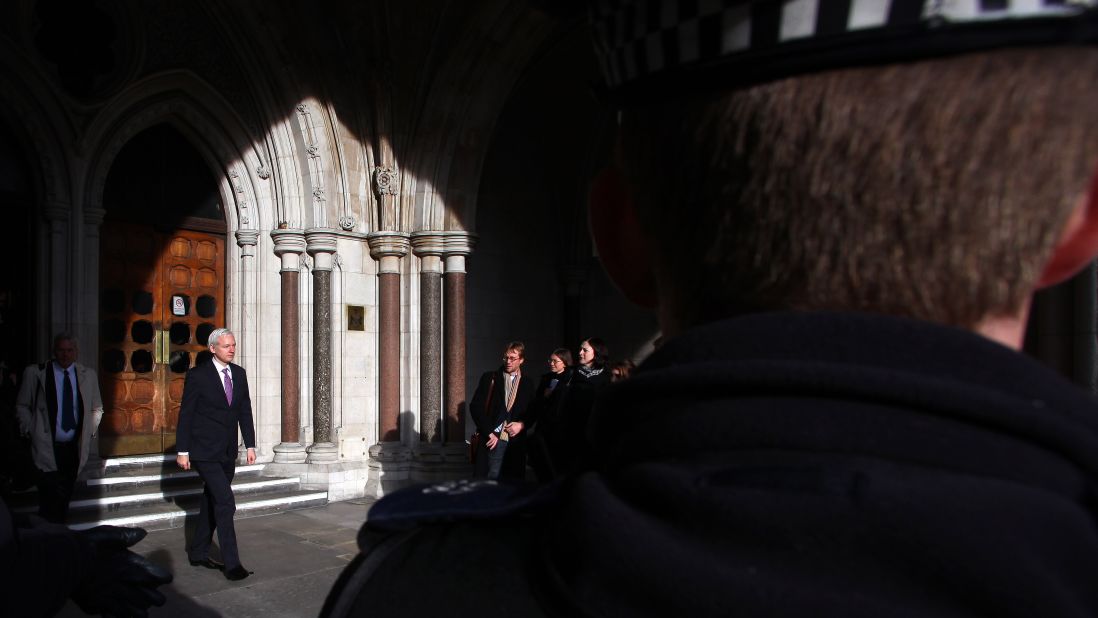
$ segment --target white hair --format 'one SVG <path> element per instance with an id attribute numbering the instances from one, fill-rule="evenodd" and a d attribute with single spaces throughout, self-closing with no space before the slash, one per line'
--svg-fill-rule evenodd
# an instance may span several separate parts
<path id="1" fill-rule="evenodd" d="M 208 337 L 207 342 L 208 346 L 213 346 L 219 343 L 220 338 L 227 336 L 232 336 L 233 332 L 227 328 L 219 328 L 212 331 Z"/>

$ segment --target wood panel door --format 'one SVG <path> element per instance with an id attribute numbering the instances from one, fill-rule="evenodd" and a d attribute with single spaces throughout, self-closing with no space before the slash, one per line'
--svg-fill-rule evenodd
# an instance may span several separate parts
<path id="1" fill-rule="evenodd" d="M 108 221 L 102 227 L 100 274 L 100 380 L 105 412 L 100 431 L 100 454 L 106 456 L 172 452 L 175 446 L 175 435 L 186 370 L 208 358 L 207 339 L 211 331 L 225 323 L 224 290 L 225 241 L 223 235 L 180 229 L 167 234 L 146 225 Z"/>

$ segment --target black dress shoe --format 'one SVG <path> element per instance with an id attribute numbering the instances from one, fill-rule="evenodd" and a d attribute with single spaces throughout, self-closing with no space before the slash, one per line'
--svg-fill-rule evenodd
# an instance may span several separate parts
<path id="1" fill-rule="evenodd" d="M 211 558 L 205 558 L 207 559 L 198 560 L 190 559 L 189 562 L 191 566 L 208 568 L 218 570 L 224 570 L 225 566 L 224 564 Z"/>
<path id="2" fill-rule="evenodd" d="M 246 569 L 242 566 L 237 566 L 225 571 L 225 576 L 228 580 L 235 581 L 243 580 L 253 573 L 253 572 Z"/>

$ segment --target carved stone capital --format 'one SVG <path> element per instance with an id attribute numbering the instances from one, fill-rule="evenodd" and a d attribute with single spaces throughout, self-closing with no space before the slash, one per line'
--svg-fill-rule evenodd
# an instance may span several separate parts
<path id="1" fill-rule="evenodd" d="M 415 255 L 420 257 L 429 256 L 441 256 L 445 250 L 445 232 L 437 231 L 419 231 L 411 234 L 410 239 L 410 243 L 412 250 Z"/>
<path id="2" fill-rule="evenodd" d="M 47 221 L 54 222 L 60 222 L 67 221 L 70 213 L 70 204 L 51 200 L 46 203 L 43 212 L 44 217 Z"/>
<path id="3" fill-rule="evenodd" d="M 104 219 L 106 213 L 105 209 L 92 207 L 85 209 L 83 215 L 85 224 L 95 226 L 97 227 L 101 225 Z"/>
<path id="4" fill-rule="evenodd" d="M 312 228 L 304 231 L 304 235 L 306 242 L 306 249 L 309 254 L 315 256 L 320 253 L 335 253 L 337 246 L 337 233 L 334 229 L 328 228 Z"/>
<path id="5" fill-rule="evenodd" d="M 380 231 L 371 233 L 367 237 L 367 241 L 370 248 L 370 253 L 373 258 L 380 260 L 385 257 L 402 257 L 407 254 L 410 246 L 409 235 L 403 232 L 389 231 Z"/>
<path id="6" fill-rule="evenodd" d="M 272 230 L 270 234 L 274 245 L 274 250 L 275 255 L 281 256 L 286 253 L 293 253 L 300 254 L 305 252 L 307 243 L 304 231 L 300 229 L 281 228 Z"/>
<path id="7" fill-rule="evenodd" d="M 337 247 L 337 232 L 330 228 L 312 228 L 304 231 L 307 252 L 314 257 L 314 271 L 330 271 L 332 267 L 333 257 Z"/>
<path id="8" fill-rule="evenodd" d="M 235 234 L 238 246 L 243 247 L 253 247 L 257 245 L 260 232 L 257 230 L 237 230 Z"/>
<path id="9" fill-rule="evenodd" d="M 443 243 L 443 255 L 447 257 L 454 256 L 467 256 L 471 254 L 476 244 L 477 238 L 476 234 L 464 231 L 446 231 L 442 233 L 444 238 Z"/>

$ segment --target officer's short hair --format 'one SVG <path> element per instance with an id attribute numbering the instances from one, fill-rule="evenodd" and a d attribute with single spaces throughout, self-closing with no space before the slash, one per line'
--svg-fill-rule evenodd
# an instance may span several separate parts
<path id="1" fill-rule="evenodd" d="M 636 192 L 634 198 L 663 273 L 661 278 L 687 324 L 747 311 L 782 309 L 871 310 L 969 327 L 986 316 L 1014 314 L 1035 284 L 1073 205 L 1085 193 L 1098 156 L 1098 50 L 1086 46 L 991 51 L 898 65 L 826 71 L 730 91 L 709 100 L 695 99 L 625 111 L 621 153 Z"/>

